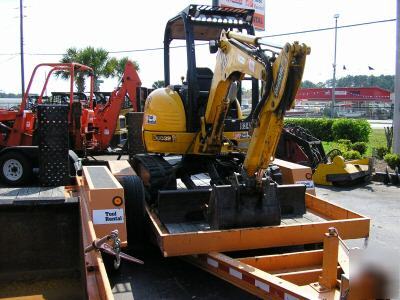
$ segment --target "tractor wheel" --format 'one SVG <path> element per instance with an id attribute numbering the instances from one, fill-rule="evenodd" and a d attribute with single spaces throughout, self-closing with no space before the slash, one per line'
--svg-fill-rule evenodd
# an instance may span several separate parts
<path id="1" fill-rule="evenodd" d="M 33 171 L 32 170 L 32 166 L 28 159 L 22 154 L 17 152 L 6 152 L 0 159 L 0 176 L 2 180 L 6 185 L 13 186 L 19 186 L 27 183 L 31 180 Z"/>
<path id="2" fill-rule="evenodd" d="M 134 175 L 132 176 L 126 176 L 122 178 L 121 183 L 124 189 L 125 203 L 127 226 L 128 243 L 130 246 L 130 248 L 137 246 L 144 241 L 145 233 L 145 210 L 144 206 L 145 200 L 145 192 L 142 180 L 138 176 Z"/>

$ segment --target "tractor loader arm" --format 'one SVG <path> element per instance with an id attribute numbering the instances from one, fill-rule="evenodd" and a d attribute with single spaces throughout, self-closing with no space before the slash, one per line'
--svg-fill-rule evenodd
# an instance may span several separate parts
<path id="1" fill-rule="evenodd" d="M 136 88 L 141 86 L 141 81 L 136 71 L 134 66 L 131 62 L 127 62 L 125 68 L 119 87 L 112 92 L 109 100 L 104 107 L 95 110 L 95 126 L 97 129 L 96 138 L 99 142 L 99 150 L 105 150 L 109 145 L 116 129 L 118 118 L 126 95 L 128 95 L 135 111 L 137 110 L 137 105 Z"/>

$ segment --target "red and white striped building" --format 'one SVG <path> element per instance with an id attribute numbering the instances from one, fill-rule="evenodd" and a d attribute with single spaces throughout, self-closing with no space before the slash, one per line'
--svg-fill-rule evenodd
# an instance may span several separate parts
<path id="1" fill-rule="evenodd" d="M 390 91 L 377 87 L 345 88 L 339 87 L 335 89 L 335 109 L 340 116 L 356 116 L 357 113 L 360 116 L 364 115 L 368 117 L 373 113 L 390 114 L 392 103 L 390 95 Z M 332 99 L 332 88 L 304 88 L 299 90 L 296 96 L 296 108 L 298 112 L 314 110 L 315 112 L 319 108 L 330 107 Z"/>

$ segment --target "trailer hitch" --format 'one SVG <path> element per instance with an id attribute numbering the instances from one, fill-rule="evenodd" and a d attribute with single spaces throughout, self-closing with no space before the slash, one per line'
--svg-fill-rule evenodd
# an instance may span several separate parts
<path id="1" fill-rule="evenodd" d="M 119 234 L 118 230 L 113 230 L 110 234 L 103 237 L 99 239 L 95 239 L 90 245 L 85 248 L 84 252 L 87 253 L 94 250 L 100 251 L 110 255 L 115 256 L 114 264 L 114 268 L 117 269 L 119 268 L 121 262 L 121 258 L 131 262 L 140 264 L 144 264 L 144 262 L 140 260 L 121 251 Z M 112 246 L 107 242 L 112 241 Z"/>

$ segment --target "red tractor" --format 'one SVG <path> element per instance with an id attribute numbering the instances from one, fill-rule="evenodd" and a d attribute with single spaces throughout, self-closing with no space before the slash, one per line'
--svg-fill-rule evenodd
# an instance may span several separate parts
<path id="1" fill-rule="evenodd" d="M 18 111 L 0 109 L 0 176 L 4 183 L 11 185 L 20 185 L 28 182 L 39 165 L 38 160 L 38 147 L 36 131 L 37 125 L 36 104 L 69 104 L 69 137 L 71 149 L 83 154 L 101 151 L 107 148 L 111 140 L 117 124 L 121 107 L 127 93 L 136 108 L 136 90 L 141 84 L 138 74 L 132 64 L 128 62 L 124 72 L 120 87 L 113 91 L 106 104 L 94 108 L 93 94 L 94 80 L 93 71 L 90 67 L 75 63 L 45 63 L 37 65 L 33 71 L 32 75 Z M 64 71 L 70 73 L 70 90 L 66 93 L 53 93 L 51 97 L 44 96 L 50 77 L 56 71 Z M 88 95 L 84 93 L 74 93 L 74 77 L 79 72 L 86 72 L 90 80 L 90 91 Z M 30 95 L 30 91 L 35 75 L 39 68 L 49 68 L 41 93 L 37 96 Z"/>

